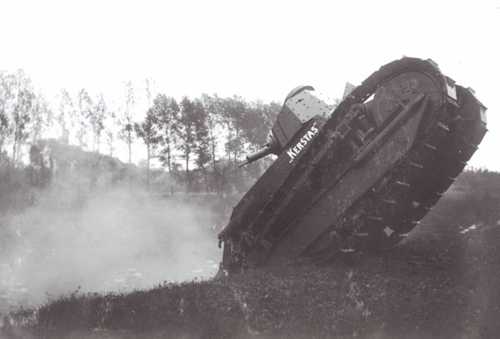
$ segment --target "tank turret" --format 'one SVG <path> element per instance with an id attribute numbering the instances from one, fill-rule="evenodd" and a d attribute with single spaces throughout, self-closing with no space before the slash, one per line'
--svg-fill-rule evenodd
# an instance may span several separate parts
<path id="1" fill-rule="evenodd" d="M 318 120 L 325 121 L 324 117 L 330 113 L 331 107 L 325 102 L 314 95 L 314 88 L 311 86 L 298 86 L 291 91 L 287 96 L 268 137 L 268 143 L 260 150 L 250 155 L 246 156 L 246 161 L 240 165 L 240 167 L 249 164 L 270 154 L 279 155 L 302 128 L 312 120 Z"/>

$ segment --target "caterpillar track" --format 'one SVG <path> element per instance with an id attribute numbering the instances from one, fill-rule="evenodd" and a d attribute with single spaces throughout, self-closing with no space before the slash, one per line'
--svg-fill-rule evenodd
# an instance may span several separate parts
<path id="1" fill-rule="evenodd" d="M 246 159 L 250 162 L 270 153 L 278 154 L 278 158 L 236 206 L 228 224 L 218 237 L 225 244 L 221 269 L 230 272 L 237 272 L 247 267 L 263 267 L 304 259 L 319 261 L 331 260 L 342 253 L 386 249 L 391 248 L 407 235 L 430 210 L 462 170 L 476 150 L 486 132 L 485 108 L 475 97 L 472 91 L 458 85 L 448 77 L 444 76 L 433 61 L 414 58 L 403 58 L 383 66 L 357 87 L 333 110 L 314 95 L 312 87 L 299 87 L 288 95 L 271 133 L 270 142 L 263 151 Z"/>

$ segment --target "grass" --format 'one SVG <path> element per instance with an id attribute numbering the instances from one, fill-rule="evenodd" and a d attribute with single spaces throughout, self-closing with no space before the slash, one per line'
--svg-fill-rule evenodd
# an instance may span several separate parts
<path id="1" fill-rule="evenodd" d="M 282 267 L 278 270 L 252 271 L 230 277 L 174 284 L 164 283 L 152 289 L 122 294 L 86 294 L 75 292 L 48 303 L 35 310 L 22 310 L 11 314 L 8 322 L 15 326 L 4 326 L 3 333 L 4 337 L 49 338 L 310 338 L 430 338 L 494 338 L 500 329 L 497 319 L 500 314 L 500 276 L 500 227 L 497 223 L 500 218 L 500 173 L 477 171 L 464 173 L 408 240 L 393 251 L 375 256 L 360 255 L 348 261 L 338 261 L 322 267 L 300 266 Z M 460 233 L 474 222 L 476 229 L 469 232 Z"/>

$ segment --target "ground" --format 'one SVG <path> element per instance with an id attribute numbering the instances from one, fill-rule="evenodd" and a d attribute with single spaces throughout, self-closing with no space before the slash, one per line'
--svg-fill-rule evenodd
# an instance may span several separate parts
<path id="1" fill-rule="evenodd" d="M 494 338 L 500 330 L 500 324 L 497 320 L 500 313 L 500 248 L 500 225 L 478 225 L 447 236 L 423 228 L 396 250 L 375 255 L 358 255 L 347 260 L 340 259 L 321 267 L 303 265 L 286 267 L 271 271 L 252 271 L 230 277 L 178 284 L 165 284 L 148 291 L 139 291 L 125 295 L 70 295 L 40 309 L 37 314 L 26 311 L 9 320 L 16 325 L 12 328 L 4 325 L 3 336 L 7 338 L 25 337 L 56 338 L 335 338 Z"/>
<path id="2" fill-rule="evenodd" d="M 500 330 L 500 222 L 500 175 L 496 173 L 466 172 L 408 238 L 396 248 L 382 253 L 363 253 L 337 259 L 321 266 L 293 265 L 265 271 L 255 270 L 232 276 L 179 283 L 164 283 L 152 289 L 123 294 L 83 294 L 77 291 L 36 309 L 20 310 L 5 317 L 0 323 L 0 338 L 72 338 L 77 339 L 132 338 L 365 338 L 496 338 Z"/>

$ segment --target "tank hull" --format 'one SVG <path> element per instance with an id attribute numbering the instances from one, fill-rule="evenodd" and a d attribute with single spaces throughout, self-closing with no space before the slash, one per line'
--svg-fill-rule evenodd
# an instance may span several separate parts
<path id="1" fill-rule="evenodd" d="M 472 93 L 443 75 L 432 62 L 411 58 L 402 58 L 383 67 L 368 78 L 339 104 L 326 122 L 313 120 L 290 144 L 273 165 L 259 180 L 233 212 L 229 226 L 220 234 L 225 246 L 222 267 L 230 271 L 248 267 L 277 265 L 303 258 L 315 260 L 327 260 L 343 252 L 389 248 L 399 242 L 431 208 L 462 170 L 486 132 L 486 125 L 483 115 L 485 109 Z M 314 125 L 317 131 L 302 149 L 294 147 L 310 129 Z M 279 163 L 281 170 L 276 172 Z M 264 195 L 258 194 L 267 189 Z"/>

